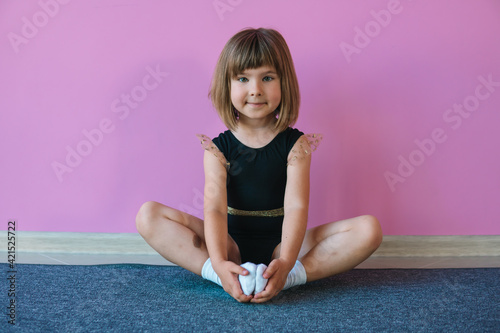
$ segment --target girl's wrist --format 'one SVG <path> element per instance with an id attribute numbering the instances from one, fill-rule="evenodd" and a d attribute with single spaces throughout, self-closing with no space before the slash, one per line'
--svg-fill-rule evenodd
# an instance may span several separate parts
<path id="1" fill-rule="evenodd" d="M 289 271 L 294 267 L 296 260 L 296 259 L 289 258 L 283 257 L 279 257 L 280 261 L 284 264 L 285 268 Z"/>
<path id="2" fill-rule="evenodd" d="M 226 261 L 227 261 L 227 260 L 221 257 L 213 257 L 213 258 L 211 257 L 210 259 L 213 267 L 214 267 L 218 266 L 217 267 L 221 265 Z"/>

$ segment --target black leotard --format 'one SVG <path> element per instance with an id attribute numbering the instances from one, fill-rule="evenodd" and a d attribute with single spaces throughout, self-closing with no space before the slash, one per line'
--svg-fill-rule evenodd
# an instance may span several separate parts
<path id="1" fill-rule="evenodd" d="M 287 175 L 287 159 L 290 151 L 296 142 L 304 133 L 296 129 L 289 128 L 281 132 L 268 144 L 261 148 L 251 148 L 244 145 L 228 130 L 211 140 L 224 155 L 230 165 L 227 176 L 227 203 L 229 207 L 245 211 L 267 211 L 284 207 L 284 198 Z M 266 216 L 245 216 L 228 214 L 228 232 L 238 245 L 243 263 L 249 261 L 257 264 L 261 263 L 269 264 L 275 247 L 281 242 L 283 216 L 270 217 Z"/>

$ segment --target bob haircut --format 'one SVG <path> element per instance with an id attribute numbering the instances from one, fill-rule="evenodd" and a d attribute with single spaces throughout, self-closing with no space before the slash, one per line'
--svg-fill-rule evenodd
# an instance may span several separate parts
<path id="1" fill-rule="evenodd" d="M 277 109 L 278 117 L 275 127 L 279 132 L 283 131 L 288 127 L 294 125 L 298 117 L 300 101 L 300 92 L 292 58 L 286 42 L 280 33 L 275 30 L 262 28 L 256 29 L 248 28 L 239 32 L 228 41 L 221 53 L 213 75 L 209 96 L 222 121 L 231 130 L 235 130 L 238 122 L 231 100 L 231 80 L 247 69 L 252 69 L 264 66 L 271 66 L 275 68 L 280 79 L 281 89 L 281 101 Z"/>

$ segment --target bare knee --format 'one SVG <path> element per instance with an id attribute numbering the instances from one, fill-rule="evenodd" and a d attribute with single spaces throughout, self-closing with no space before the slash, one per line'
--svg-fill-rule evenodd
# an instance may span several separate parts
<path id="1" fill-rule="evenodd" d="M 139 233 L 143 236 L 149 233 L 151 229 L 152 222 L 158 214 L 158 209 L 160 204 L 154 201 L 148 201 L 141 206 L 137 214 L 136 219 L 136 227 Z"/>
<path id="2" fill-rule="evenodd" d="M 382 230 L 379 222 L 374 216 L 368 215 L 364 215 L 359 217 L 358 227 L 360 231 L 363 236 L 363 240 L 367 247 L 374 251 L 379 247 L 382 241 L 383 237 Z"/>

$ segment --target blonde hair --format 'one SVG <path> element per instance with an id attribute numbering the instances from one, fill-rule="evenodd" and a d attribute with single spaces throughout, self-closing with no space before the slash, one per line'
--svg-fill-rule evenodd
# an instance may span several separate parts
<path id="1" fill-rule="evenodd" d="M 261 28 L 257 29 L 249 28 L 237 33 L 227 42 L 219 57 L 212 80 L 209 96 L 221 119 L 229 130 L 234 130 L 237 126 L 237 120 L 231 100 L 231 79 L 247 69 L 252 69 L 264 66 L 271 66 L 275 68 L 280 79 L 281 89 L 281 101 L 277 109 L 279 115 L 275 127 L 280 132 L 295 124 L 298 116 L 300 101 L 300 92 L 292 58 L 286 42 L 280 33 L 275 30 Z"/>

